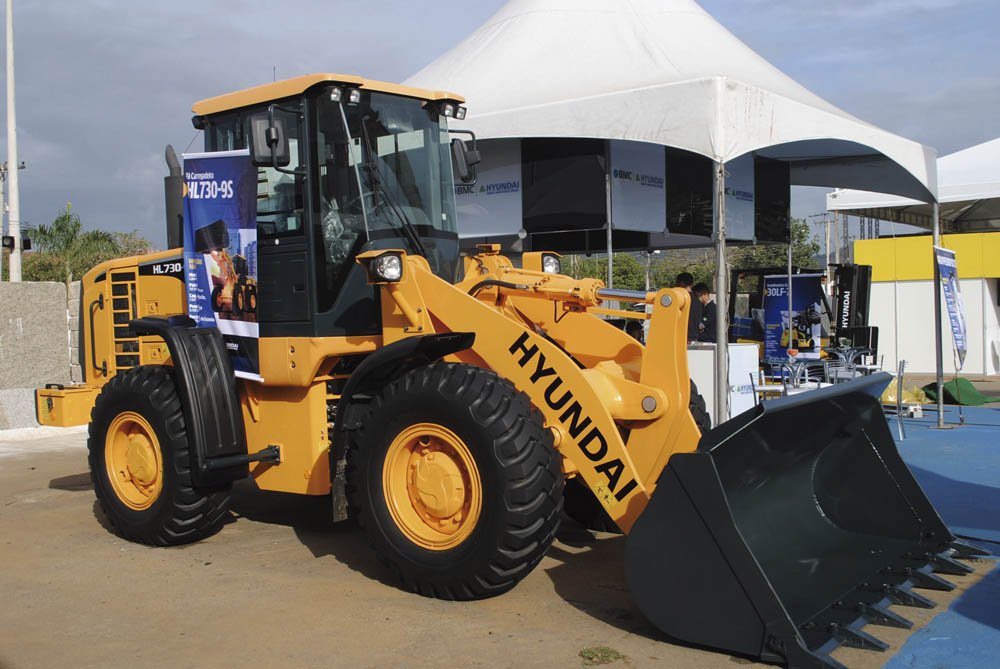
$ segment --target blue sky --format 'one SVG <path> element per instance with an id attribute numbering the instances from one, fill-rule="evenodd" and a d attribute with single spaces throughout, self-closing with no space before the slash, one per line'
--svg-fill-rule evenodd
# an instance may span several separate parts
<path id="1" fill-rule="evenodd" d="M 392 81 L 403 80 L 456 44 L 504 3 L 500 0 L 457 3 L 422 3 L 387 0 L 378 3 L 307 0 L 224 2 L 123 3 L 110 0 L 15 2 L 14 14 L 19 156 L 29 167 L 21 173 L 21 219 L 26 223 L 49 223 L 69 200 L 86 226 L 125 231 L 136 229 L 162 247 L 165 243 L 162 196 L 163 148 L 169 142 L 182 152 L 196 136 L 189 122 L 192 101 L 270 81 L 274 70 L 279 78 L 317 71 L 343 72 Z M 1000 23 L 1000 1 L 985 0 L 701 0 L 702 6 L 738 37 L 786 73 L 831 102 L 862 119 L 935 148 L 942 155 L 1000 136 L 1000 63 L 993 34 Z M 803 216 L 824 211 L 825 201 L 820 189 L 801 189 L 794 194 L 793 215 Z"/>

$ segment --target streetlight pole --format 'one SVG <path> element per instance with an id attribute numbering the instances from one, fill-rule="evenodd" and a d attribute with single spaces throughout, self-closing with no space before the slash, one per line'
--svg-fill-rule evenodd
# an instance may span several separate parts
<path id="1" fill-rule="evenodd" d="M 13 238 L 13 247 L 10 256 L 9 281 L 14 282 L 21 282 L 21 247 L 18 174 L 19 168 L 17 150 L 14 75 L 13 33 L 12 24 L 12 0 L 7 0 L 6 7 L 6 64 L 7 86 L 7 130 L 8 164 L 7 177 L 9 185 L 8 227 L 9 233 Z"/>

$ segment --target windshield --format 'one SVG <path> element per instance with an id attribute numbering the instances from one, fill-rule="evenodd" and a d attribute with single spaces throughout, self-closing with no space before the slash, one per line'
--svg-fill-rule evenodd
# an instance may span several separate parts
<path id="1" fill-rule="evenodd" d="M 457 232 L 449 140 L 445 118 L 439 114 L 436 107 L 421 100 L 361 90 L 361 101 L 356 104 L 333 102 L 323 95 L 318 110 L 321 151 L 320 184 L 324 242 L 327 246 L 328 260 L 334 263 L 354 253 L 359 242 L 369 242 L 373 248 L 404 247 L 410 252 L 424 254 L 435 273 L 450 281 L 457 279 Z"/>

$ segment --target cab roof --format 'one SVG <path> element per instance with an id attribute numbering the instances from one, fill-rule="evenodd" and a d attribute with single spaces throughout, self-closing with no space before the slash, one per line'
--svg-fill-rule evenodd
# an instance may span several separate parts
<path id="1" fill-rule="evenodd" d="M 437 91 L 368 79 L 351 75 L 327 73 L 305 75 L 250 88 L 206 99 L 193 104 L 192 110 L 196 115 L 204 116 L 297 95 L 318 84 L 326 82 L 426 100 L 447 100 L 459 103 L 464 102 L 464 98 L 456 94 L 444 91 Z"/>

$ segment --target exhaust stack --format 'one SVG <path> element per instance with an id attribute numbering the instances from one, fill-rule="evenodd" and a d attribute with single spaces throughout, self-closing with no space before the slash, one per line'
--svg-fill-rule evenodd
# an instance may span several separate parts
<path id="1" fill-rule="evenodd" d="M 167 242 L 169 249 L 179 248 L 183 246 L 183 175 L 180 162 L 172 145 L 168 144 L 165 151 L 165 157 L 169 170 L 169 175 L 164 178 L 164 188 Z"/>

